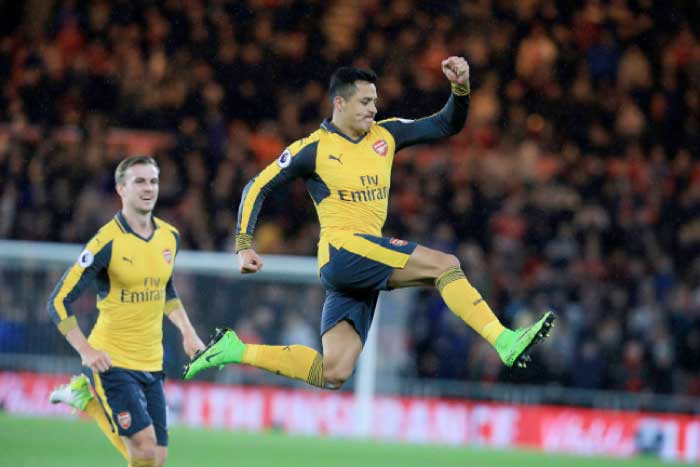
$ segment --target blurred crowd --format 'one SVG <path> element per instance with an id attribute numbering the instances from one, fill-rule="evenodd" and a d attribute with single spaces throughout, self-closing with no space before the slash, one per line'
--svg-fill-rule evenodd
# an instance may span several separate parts
<path id="1" fill-rule="evenodd" d="M 120 206 L 113 192 L 113 168 L 129 149 L 128 137 L 114 137 L 115 127 L 161 134 L 150 146 L 162 168 L 158 214 L 181 229 L 184 249 L 230 250 L 239 197 L 245 183 L 294 140 L 314 131 L 331 110 L 325 91 L 331 71 L 342 64 L 370 67 L 378 73 L 379 117 L 421 117 L 439 110 L 450 93 L 439 63 L 448 55 L 464 55 L 470 63 L 473 95 L 466 130 L 442 143 L 405 149 L 396 156 L 386 233 L 459 255 L 467 275 L 509 325 L 518 326 L 550 307 L 559 314 L 555 335 L 538 355 L 533 380 L 584 388 L 700 395 L 700 7 L 695 1 L 593 0 L 574 2 L 552 0 L 496 1 L 339 0 L 334 2 L 285 0 L 34 1 L 26 11 L 14 6 L 15 23 L 0 38 L 0 238 L 84 243 Z M 411 314 L 411 334 L 407 347 L 414 357 L 404 373 L 417 376 L 492 381 L 523 378 L 503 371 L 495 353 L 451 315 L 435 292 L 425 292 Z M 255 236 L 259 251 L 314 255 L 318 232 L 313 205 L 299 182 L 268 198 Z M 315 331 L 317 323 L 309 317 L 292 320 Z"/>

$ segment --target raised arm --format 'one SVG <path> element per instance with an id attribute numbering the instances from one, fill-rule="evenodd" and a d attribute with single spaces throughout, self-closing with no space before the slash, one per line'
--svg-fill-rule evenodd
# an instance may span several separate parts
<path id="1" fill-rule="evenodd" d="M 269 165 L 249 182 L 244 188 L 239 207 L 236 231 L 235 251 L 239 254 L 239 260 L 241 264 L 241 272 L 246 273 L 257 272 L 262 266 L 262 262 L 252 248 L 253 235 L 258 216 L 264 200 L 269 193 L 279 186 L 296 178 L 303 178 L 311 175 L 315 169 L 317 141 L 302 139 L 289 146 L 280 156 L 277 160 Z"/>
<path id="2" fill-rule="evenodd" d="M 424 143 L 451 136 L 462 130 L 466 121 L 469 105 L 469 65 L 463 57 L 450 57 L 442 62 L 443 72 L 451 84 L 452 92 L 445 106 L 438 112 L 430 116 L 416 120 L 396 119 L 388 119 L 378 123 L 388 130 L 395 139 L 397 151 L 408 146 Z"/>

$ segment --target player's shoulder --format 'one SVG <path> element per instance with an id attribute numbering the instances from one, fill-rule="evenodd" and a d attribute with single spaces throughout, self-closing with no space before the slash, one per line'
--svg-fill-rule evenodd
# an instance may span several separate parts
<path id="1" fill-rule="evenodd" d="M 398 137 L 410 131 L 411 125 L 415 120 L 393 117 L 378 121 L 373 125 L 372 130 L 382 137 L 389 137 L 395 140 Z"/>
<path id="2" fill-rule="evenodd" d="M 322 135 L 322 131 L 318 130 L 307 136 L 297 140 L 291 143 L 286 149 L 291 154 L 289 155 L 293 157 L 300 153 L 305 152 L 314 151 Z"/>
<path id="3" fill-rule="evenodd" d="M 120 225 L 118 219 L 115 217 L 98 229 L 98 230 L 88 242 L 85 248 L 95 254 L 96 254 L 108 247 L 110 247 L 114 239 L 124 234 L 123 228 Z"/>
<path id="4" fill-rule="evenodd" d="M 93 237 L 93 239 L 98 238 L 104 243 L 106 243 L 124 234 L 125 230 L 116 215 L 113 218 L 101 227 Z"/>
<path id="5" fill-rule="evenodd" d="M 392 117 L 375 122 L 375 126 L 381 127 L 382 128 L 389 129 L 394 126 L 401 125 L 409 124 L 414 122 L 415 120 L 396 117 Z"/>
<path id="6" fill-rule="evenodd" d="M 161 219 L 155 216 L 153 217 L 155 225 L 158 229 L 170 234 L 174 237 L 176 249 L 176 252 L 180 250 L 180 234 L 177 228 Z"/>
<path id="7" fill-rule="evenodd" d="M 153 218 L 155 223 L 158 228 L 161 228 L 174 234 L 179 237 L 179 233 L 178 229 L 171 224 L 163 220 L 158 217 L 154 216 Z"/>

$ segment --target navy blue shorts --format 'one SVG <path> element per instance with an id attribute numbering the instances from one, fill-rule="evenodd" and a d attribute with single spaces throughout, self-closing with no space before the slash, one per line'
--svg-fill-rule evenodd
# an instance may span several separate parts
<path id="1" fill-rule="evenodd" d="M 351 323 L 360 337 L 363 344 L 366 340 L 373 317 L 380 290 L 388 290 L 388 282 L 395 268 L 403 268 L 417 246 L 416 242 L 410 242 L 392 238 L 379 237 L 365 234 L 355 234 L 352 240 L 346 242 L 339 249 L 329 244 L 329 260 L 320 270 L 321 283 L 326 288 L 326 297 L 321 318 L 321 336 L 341 321 L 345 320 Z"/>
<path id="2" fill-rule="evenodd" d="M 83 373 L 88 375 L 100 403 L 112 426 L 113 431 L 117 431 L 119 435 L 129 437 L 142 430 L 150 425 L 154 426 L 158 446 L 168 446 L 166 403 L 163 384 L 164 380 L 164 373 L 130 370 L 114 367 L 103 373 L 94 373 L 88 367 L 83 367 Z"/>

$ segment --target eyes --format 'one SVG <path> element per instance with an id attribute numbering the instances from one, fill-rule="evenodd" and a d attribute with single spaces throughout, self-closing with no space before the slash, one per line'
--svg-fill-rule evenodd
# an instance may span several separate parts
<path id="1" fill-rule="evenodd" d="M 159 183 L 159 179 L 157 178 L 152 178 L 149 180 L 145 178 L 141 177 L 137 177 L 134 181 L 134 183 L 138 185 L 142 185 L 148 183 L 154 185 L 158 185 Z"/>

